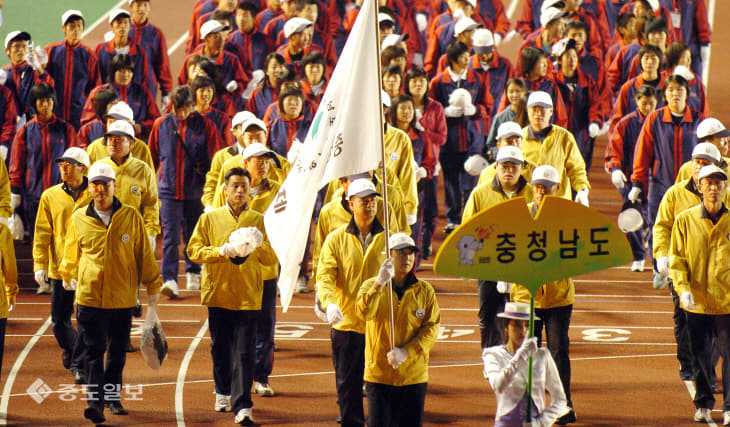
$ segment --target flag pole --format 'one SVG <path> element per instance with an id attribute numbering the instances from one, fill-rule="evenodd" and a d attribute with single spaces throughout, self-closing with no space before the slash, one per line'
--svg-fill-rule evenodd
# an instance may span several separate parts
<path id="1" fill-rule="evenodd" d="M 379 108 L 380 112 L 379 116 L 380 132 L 377 132 L 380 136 L 381 161 L 382 187 L 383 215 L 384 220 L 383 229 L 384 227 L 385 248 L 386 258 L 390 257 L 389 236 L 389 216 L 386 171 L 385 161 L 384 132 L 385 127 L 383 118 L 384 114 L 382 95 L 381 61 L 380 52 L 379 32 L 378 11 L 377 4 L 374 4 L 375 10 L 373 24 L 375 26 L 376 46 L 377 69 L 378 83 L 378 90 L 377 94 L 379 102 Z M 392 280 L 388 280 L 388 291 L 390 311 L 390 338 L 391 350 L 395 349 L 394 330 L 394 314 L 392 294 L 393 294 Z M 376 0 L 364 0 L 373 2 Z"/>

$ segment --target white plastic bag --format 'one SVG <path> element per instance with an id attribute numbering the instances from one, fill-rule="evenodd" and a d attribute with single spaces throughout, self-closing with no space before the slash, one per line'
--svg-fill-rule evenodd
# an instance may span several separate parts
<path id="1" fill-rule="evenodd" d="M 158 317 L 156 311 L 152 310 L 148 310 L 142 329 L 140 350 L 145 363 L 154 370 L 158 370 L 162 366 L 162 361 L 167 358 L 168 346 L 165 335 Z"/>

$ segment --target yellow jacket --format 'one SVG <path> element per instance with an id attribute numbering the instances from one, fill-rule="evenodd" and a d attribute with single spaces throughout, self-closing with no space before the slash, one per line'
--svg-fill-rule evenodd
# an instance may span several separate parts
<path id="1" fill-rule="evenodd" d="M 492 181 L 479 185 L 473 189 L 464 207 L 462 218 L 462 224 L 470 218 L 480 212 L 498 203 L 509 199 L 502 188 L 498 179 L 495 177 Z M 518 183 L 517 191 L 514 197 L 525 197 L 526 203 L 532 201 L 532 189 L 523 176 L 520 176 Z"/>
<path id="2" fill-rule="evenodd" d="M 670 250 L 670 275 L 675 291 L 680 295 L 687 290 L 692 292 L 696 308 L 688 311 L 703 314 L 730 314 L 730 216 L 726 210 L 715 225 L 708 219 L 705 207 L 701 204 L 679 214 L 673 227 Z"/>
<path id="3" fill-rule="evenodd" d="M 150 167 L 154 172 L 155 169 L 149 148 L 143 140 L 135 138 L 130 145 L 130 153 L 136 158 L 141 160 L 150 166 Z M 104 137 L 101 137 L 91 143 L 86 149 L 87 153 L 90 158 L 90 164 L 109 156 Z"/>
<path id="4" fill-rule="evenodd" d="M 110 165 L 114 169 L 116 176 L 116 185 L 115 196 L 124 204 L 131 206 L 139 211 L 143 218 L 148 235 L 157 236 L 161 231 L 159 215 L 160 205 L 158 194 L 157 179 L 153 169 L 144 162 L 132 156 L 128 156 L 125 162 L 118 166 L 109 156 L 99 161 Z"/>
<path id="5" fill-rule="evenodd" d="M 390 306 L 387 286 L 375 291 L 373 287 L 375 278 L 369 279 L 362 284 L 357 296 L 357 312 L 366 322 L 366 336 L 364 381 L 396 386 L 403 386 L 428 382 L 428 371 L 429 353 L 437 338 L 441 320 L 439 307 L 434 289 L 428 282 L 416 279 L 411 273 L 406 279 L 409 284 L 400 301 L 394 290 L 392 294 L 395 322 L 394 333 L 395 347 L 401 347 L 408 352 L 408 359 L 394 370 L 385 357 L 390 350 Z"/>
<path id="6" fill-rule="evenodd" d="M 9 305 L 14 305 L 16 300 L 16 296 L 18 292 L 18 278 L 15 251 L 12 237 L 8 227 L 0 227 L 0 267 L 2 270 L 2 275 L 0 275 L 0 279 L 4 285 L 5 292 L 0 292 L 0 318 L 8 318 L 9 309 Z"/>
<path id="7" fill-rule="evenodd" d="M 584 161 L 573 136 L 568 130 L 556 125 L 552 125 L 552 129 L 542 142 L 534 136 L 530 126 L 523 128 L 523 141 L 521 147 L 525 160 L 535 165 L 543 165 L 547 164 L 555 167 L 561 179 L 559 192 L 556 196 L 564 197 L 572 200 L 571 189 L 577 191 L 591 188 L 588 180 Z"/>
<path id="8" fill-rule="evenodd" d="M 58 270 L 64 281 L 68 282 L 77 278 L 76 303 L 85 306 L 105 309 L 128 308 L 136 306 L 140 282 L 146 286 L 148 294 L 153 295 L 159 293 L 161 285 L 160 272 L 149 242 L 142 217 L 136 209 L 123 204 L 115 197 L 112 209 L 113 213 L 108 227 L 101 221 L 93 207 L 93 200 L 87 207 L 76 210 L 69 220 L 63 260 Z"/>
<path id="9" fill-rule="evenodd" d="M 86 178 L 84 178 L 83 190 L 79 194 L 75 201 L 72 196 L 67 190 L 66 184 L 62 183 L 52 186 L 43 192 L 40 199 L 36 220 L 33 244 L 34 271 L 47 270 L 49 279 L 61 280 L 58 268 L 63 258 L 68 221 L 75 210 L 87 205 L 92 199 L 88 191 Z"/>
<path id="10" fill-rule="evenodd" d="M 693 170 L 692 160 L 686 162 L 681 166 L 674 183 L 679 183 L 682 181 L 692 178 L 694 174 L 694 168 Z M 724 165 L 725 167 L 721 166 L 726 173 L 730 174 L 730 159 L 723 157 Z"/>
<path id="11" fill-rule="evenodd" d="M 385 258 L 384 249 L 385 245 L 383 229 L 377 218 L 372 225 L 371 233 L 375 237 L 364 252 L 358 236 L 359 232 L 352 219 L 347 225 L 341 226 L 327 236 L 322 248 L 316 274 L 316 284 L 318 295 L 324 310 L 330 304 L 334 303 L 340 308 L 343 314 L 343 320 L 332 327 L 341 331 L 365 332 L 365 324 L 362 318 L 357 315 L 355 307 L 358 290 L 365 279 L 375 276 Z"/>
<path id="12" fill-rule="evenodd" d="M 403 196 L 403 204 L 406 215 L 417 215 L 418 203 L 418 195 L 417 184 L 415 178 L 415 171 L 413 167 L 414 159 L 412 148 L 412 143 L 408 135 L 401 130 L 393 126 L 388 126 L 384 135 L 385 157 L 386 155 L 385 163 L 389 173 L 392 171 L 397 176 Z"/>
<path id="13" fill-rule="evenodd" d="M 201 201 L 204 207 L 213 206 L 214 204 L 214 196 L 218 187 L 218 182 L 221 170 L 225 162 L 239 153 L 240 147 L 237 143 L 231 146 L 221 149 L 214 154 L 210 168 L 206 175 L 206 178 L 203 190 L 203 194 Z"/>
<path id="14" fill-rule="evenodd" d="M 10 217 L 13 213 L 13 209 L 10 203 L 10 195 L 11 191 L 8 171 L 3 161 L 0 167 L 0 217 L 6 218 Z"/>
<path id="15" fill-rule="evenodd" d="M 482 171 L 479 177 L 477 185 L 490 181 L 496 176 L 496 162 L 494 162 Z M 531 182 L 532 173 L 536 166 L 529 162 L 525 162 L 522 167 L 521 176 L 523 176 L 528 184 Z"/>
<path id="16" fill-rule="evenodd" d="M 266 234 L 263 215 L 252 210 L 243 211 L 237 219 L 227 205 L 213 210 L 201 216 L 188 243 L 187 254 L 192 261 L 203 265 L 201 288 L 201 304 L 210 307 L 216 307 L 232 310 L 260 310 L 262 301 L 263 283 L 262 267 L 275 264 L 277 260 Z M 231 233 L 239 228 L 252 226 L 258 228 L 264 236 L 262 245 L 247 256 L 241 264 L 235 264 L 230 258 L 220 255 L 220 247 L 227 242 Z"/>

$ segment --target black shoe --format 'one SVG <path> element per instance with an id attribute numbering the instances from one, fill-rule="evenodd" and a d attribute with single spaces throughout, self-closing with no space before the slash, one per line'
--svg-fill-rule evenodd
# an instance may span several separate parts
<path id="1" fill-rule="evenodd" d="M 75 384 L 81 384 L 79 385 L 87 384 L 88 380 L 87 379 L 86 374 L 80 371 L 74 371 L 73 374 Z"/>
<path id="2" fill-rule="evenodd" d="M 451 223 L 453 222 L 448 222 L 444 229 L 443 230 L 444 233 L 448 235 L 449 234 L 459 226 L 459 224 Z"/>
<path id="3" fill-rule="evenodd" d="M 128 411 L 122 406 L 121 402 L 117 401 L 113 401 L 111 402 L 107 402 L 105 405 L 113 415 L 127 415 Z"/>
<path id="4" fill-rule="evenodd" d="M 65 369 L 69 369 L 71 364 L 72 358 L 72 353 L 67 350 L 63 350 L 62 355 L 62 363 Z"/>
<path id="5" fill-rule="evenodd" d="M 84 417 L 88 419 L 95 424 L 100 424 L 105 422 L 105 418 L 103 414 L 103 408 L 99 408 L 92 406 L 88 406 L 84 411 Z"/>
<path id="6" fill-rule="evenodd" d="M 722 392 L 720 388 L 717 384 L 712 384 L 711 387 L 712 393 L 715 394 L 719 394 Z"/>
<path id="7" fill-rule="evenodd" d="M 575 423 L 576 421 L 576 414 L 574 410 L 575 409 L 570 408 L 569 412 L 568 412 L 557 419 L 555 422 L 556 425 L 566 425 L 570 423 Z"/>
<path id="8" fill-rule="evenodd" d="M 128 341 L 125 352 L 126 351 L 128 353 L 132 353 L 137 351 L 140 350 L 136 347 L 132 345 L 131 341 Z"/>
<path id="9" fill-rule="evenodd" d="M 342 424 L 342 417 L 339 413 L 336 419 L 336 423 L 338 424 Z"/>
<path id="10" fill-rule="evenodd" d="M 696 376 L 694 373 L 686 371 L 680 370 L 679 376 L 682 381 L 694 381 L 696 380 Z"/>

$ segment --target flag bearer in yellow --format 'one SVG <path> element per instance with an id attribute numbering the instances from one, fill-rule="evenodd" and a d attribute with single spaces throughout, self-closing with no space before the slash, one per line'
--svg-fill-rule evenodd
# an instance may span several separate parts
<path id="1" fill-rule="evenodd" d="M 130 334 L 132 310 L 136 307 L 139 283 L 146 285 L 148 296 L 148 314 L 157 313 L 157 302 L 161 286 L 160 273 L 152 251 L 142 217 L 137 210 L 120 202 L 114 195 L 116 188 L 114 171 L 108 164 L 97 162 L 91 166 L 88 177 L 89 189 L 93 199 L 86 208 L 77 209 L 69 220 L 63 260 L 58 268 L 66 289 L 76 289 L 77 317 L 87 349 L 86 365 L 88 370 L 88 406 L 83 413 L 85 417 L 97 424 L 105 422 L 104 405 L 115 415 L 128 414 L 120 402 L 122 374 L 126 359 L 126 347 Z"/>
<path id="2" fill-rule="evenodd" d="M 479 185 L 473 189 L 464 207 L 462 224 L 478 213 L 489 208 L 497 203 L 517 197 L 524 197 L 527 201 L 531 199 L 531 189 L 527 181 L 521 174 L 525 163 L 523 155 L 519 147 L 507 145 L 499 149 L 496 160 L 496 177 Z M 502 343 L 503 329 L 501 319 L 496 315 L 503 311 L 507 296 L 497 293 L 496 282 L 492 281 L 480 280 L 478 284 L 479 310 L 478 314 L 482 349 Z"/>
<path id="3" fill-rule="evenodd" d="M 111 166 L 116 176 L 116 188 L 115 195 L 121 202 L 138 210 L 143 218 L 153 252 L 156 246 L 156 236 L 161 232 L 159 217 L 159 202 L 156 177 L 153 169 L 143 161 L 133 156 L 130 151 L 130 147 L 134 140 L 134 127 L 126 121 L 118 120 L 108 126 L 104 139 L 109 156 L 101 161 Z"/>
<path id="4" fill-rule="evenodd" d="M 544 284 L 537 293 L 535 299 L 535 315 L 540 319 L 535 321 L 535 333 L 539 346 L 542 340 L 543 325 L 546 332 L 547 346 L 556 364 L 567 401 L 568 411 L 557 419 L 556 424 L 563 425 L 577 421 L 571 398 L 570 389 L 571 369 L 569 355 L 569 347 L 570 343 L 568 334 L 575 294 L 575 287 L 572 278 L 568 278 Z M 549 165 L 540 165 L 533 171 L 531 181 L 534 198 L 528 207 L 533 217 L 537 215 L 540 206 L 546 196 L 550 196 L 563 194 L 560 187 L 560 176 L 557 170 Z M 530 303 L 530 293 L 525 287 L 517 285 L 511 288 L 510 301 Z M 498 282 L 498 290 L 502 292 L 510 292 L 510 284 L 506 282 Z"/>
<path id="5" fill-rule="evenodd" d="M 389 426 L 422 426 L 428 376 L 428 365 L 430 351 L 437 338 L 440 324 L 440 311 L 434 290 L 428 282 L 419 279 L 414 275 L 415 255 L 418 249 L 411 237 L 403 233 L 395 233 L 389 239 L 391 257 L 383 263 L 377 276 L 366 280 L 360 288 L 357 298 L 357 313 L 366 321 L 365 368 L 364 376 L 368 405 L 368 427 Z M 387 284 L 390 279 L 393 284 L 392 298 L 395 324 L 391 324 L 391 311 Z M 395 349 L 390 348 L 391 326 L 394 334 Z"/>
<path id="6" fill-rule="evenodd" d="M 694 403 L 697 409 L 694 415 L 695 422 L 711 422 L 711 411 L 715 401 L 709 381 L 713 367 L 711 361 L 711 352 L 713 337 L 716 341 L 716 347 L 725 363 L 730 357 L 730 277 L 727 258 L 730 253 L 730 216 L 724 201 L 727 185 L 727 174 L 714 164 L 701 168 L 698 176 L 699 190 L 702 195 L 702 203 L 679 214 L 673 226 L 669 255 L 670 263 L 669 271 L 675 290 L 680 296 L 680 301 L 686 313 L 690 345 L 699 369 L 696 381 L 696 392 L 694 396 Z M 723 425 L 730 425 L 730 380 L 727 369 L 723 369 Z"/>
<path id="7" fill-rule="evenodd" d="M 264 268 L 276 264 L 276 257 L 265 233 L 263 215 L 249 208 L 249 200 L 251 176 L 244 168 L 232 168 L 226 172 L 224 179 L 227 198 L 227 205 L 202 214 L 189 241 L 187 250 L 189 258 L 203 266 L 201 297 L 202 304 L 208 307 L 208 320 L 212 342 L 211 349 L 216 398 L 214 409 L 221 412 L 233 410 L 235 422 L 244 425 L 253 424 L 251 392 L 256 359 L 255 350 L 257 323 L 262 305 Z"/>
<path id="8" fill-rule="evenodd" d="M 376 217 L 377 210 L 376 199 L 378 195 L 372 182 L 367 179 L 357 179 L 348 186 L 348 201 L 352 217 L 349 223 L 338 228 L 327 236 L 322 248 L 317 268 L 316 285 L 318 296 L 329 323 L 332 327 L 330 334 L 332 346 L 332 354 L 342 426 L 362 426 L 365 421 L 362 400 L 363 374 L 364 370 L 365 322 L 357 315 L 355 307 L 357 294 L 364 278 L 375 277 L 384 258 L 384 228 Z"/>
<path id="9" fill-rule="evenodd" d="M 62 350 L 62 362 L 65 368 L 70 370 L 77 384 L 86 383 L 85 348 L 81 332 L 77 332 L 70 320 L 74 309 L 75 290 L 65 290 L 58 268 L 63 256 L 68 222 L 74 211 L 87 205 L 92 198 L 88 190 L 88 181 L 85 175 L 89 167 L 89 157 L 85 151 L 77 146 L 66 149 L 63 155 L 55 160 L 59 167 L 62 183 L 53 186 L 43 192 L 40 199 L 33 243 L 33 253 L 35 280 L 40 285 L 49 283 L 52 291 L 51 302 L 51 313 L 54 337 Z"/>

